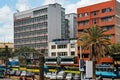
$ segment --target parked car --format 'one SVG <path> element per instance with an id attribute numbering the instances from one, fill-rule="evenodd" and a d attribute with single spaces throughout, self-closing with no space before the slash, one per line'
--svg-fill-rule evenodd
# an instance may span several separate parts
<path id="1" fill-rule="evenodd" d="M 21 76 L 26 76 L 26 71 L 22 71 Z"/>
<path id="2" fill-rule="evenodd" d="M 21 71 L 19 69 L 17 72 L 16 70 L 15 76 L 20 76 L 21 75 Z"/>
<path id="3" fill-rule="evenodd" d="M 50 79 L 52 79 L 56 80 L 57 78 L 57 73 L 52 73 Z"/>
<path id="4" fill-rule="evenodd" d="M 33 73 L 31 72 L 27 72 L 26 75 L 26 77 L 32 77 Z"/>
<path id="5" fill-rule="evenodd" d="M 73 80 L 80 80 L 80 74 L 75 74 L 73 78 Z"/>
<path id="6" fill-rule="evenodd" d="M 68 73 L 66 76 L 66 80 L 72 80 L 73 78 L 73 74 L 72 73 Z"/>
<path id="7" fill-rule="evenodd" d="M 60 71 L 57 75 L 57 79 L 62 79 L 63 80 L 65 77 L 65 72 L 64 71 Z"/>
<path id="8" fill-rule="evenodd" d="M 49 71 L 46 75 L 46 78 L 50 78 L 51 77 L 51 73 Z"/>
<path id="9" fill-rule="evenodd" d="M 15 75 L 15 71 L 13 70 L 9 72 L 10 77 L 11 76 L 14 76 Z"/>

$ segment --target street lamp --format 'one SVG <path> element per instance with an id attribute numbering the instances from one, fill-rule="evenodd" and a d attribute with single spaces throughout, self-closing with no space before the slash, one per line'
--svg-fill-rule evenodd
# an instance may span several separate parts
<path id="1" fill-rule="evenodd" d="M 81 76 L 81 80 L 83 79 L 83 75 L 84 67 L 84 62 L 82 58 L 82 46 L 80 44 L 79 49 L 80 47 L 79 51 L 80 49 L 79 53 L 80 51 L 80 57 L 79 64 L 79 68 Z M 78 39 L 78 40 L 83 41 L 82 39 Z"/>

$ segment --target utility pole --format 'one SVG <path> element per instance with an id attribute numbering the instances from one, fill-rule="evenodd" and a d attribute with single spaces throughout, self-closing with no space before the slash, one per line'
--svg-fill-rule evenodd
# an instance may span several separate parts
<path id="1" fill-rule="evenodd" d="M 6 59 L 5 63 L 6 69 L 5 76 L 7 76 L 7 73 L 8 69 L 7 71 L 8 65 L 8 46 L 6 44 L 5 49 L 5 55 Z"/>
<path id="2" fill-rule="evenodd" d="M 39 72 L 40 72 L 39 76 L 39 80 L 44 80 L 44 54 L 43 56 L 44 52 L 45 51 L 41 51 L 41 53 L 39 55 Z"/>

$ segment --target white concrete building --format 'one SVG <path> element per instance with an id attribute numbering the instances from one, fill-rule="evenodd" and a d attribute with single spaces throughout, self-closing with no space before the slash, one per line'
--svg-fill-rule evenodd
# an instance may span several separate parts
<path id="1" fill-rule="evenodd" d="M 49 52 L 48 50 L 48 56 L 51 57 L 56 56 L 57 58 L 58 54 L 60 56 L 77 56 L 77 40 L 73 39 L 63 39 L 65 40 L 59 39 L 55 39 L 57 40 L 53 40 L 52 42 L 49 42 L 48 47 Z"/>
<path id="2" fill-rule="evenodd" d="M 64 35 L 65 30 L 64 32 L 65 23 L 64 25 L 65 17 L 65 10 L 60 4 L 54 3 L 56 4 L 51 4 L 42 6 L 37 8 L 32 9 L 21 12 L 15 13 L 14 16 L 14 48 L 16 49 L 21 47 L 22 46 L 27 46 L 32 47 L 38 50 L 45 49 L 47 52 L 48 46 L 48 42 L 52 41 L 54 39 L 61 39 Z"/>

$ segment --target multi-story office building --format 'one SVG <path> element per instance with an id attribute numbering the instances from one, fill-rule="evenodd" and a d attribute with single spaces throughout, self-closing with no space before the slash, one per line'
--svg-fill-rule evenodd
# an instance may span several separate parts
<path id="1" fill-rule="evenodd" d="M 22 46 L 27 46 L 32 47 L 38 50 L 45 49 L 47 51 L 48 46 L 48 42 L 53 40 L 54 39 L 59 39 L 63 37 L 64 35 L 64 31 L 65 23 L 64 25 L 65 17 L 65 10 L 60 4 L 54 3 L 56 4 L 51 4 L 47 5 L 32 9 L 26 11 L 20 12 L 14 14 L 14 45 L 15 49 L 20 48 Z"/>
<path id="2" fill-rule="evenodd" d="M 108 31 L 104 33 L 109 35 L 108 36 L 111 40 L 112 43 L 115 43 L 120 42 L 120 3 L 115 0 L 111 0 L 106 2 L 101 3 L 88 6 L 79 8 L 77 10 L 77 23 L 78 27 L 77 28 L 78 36 L 80 36 L 80 32 L 84 31 L 83 30 L 88 28 L 93 25 L 97 25 L 103 29 L 101 30 L 106 30 Z M 82 58 L 88 58 L 89 54 L 89 52 L 85 51 L 87 52 L 84 52 L 82 56 L 84 57 Z"/>
<path id="3" fill-rule="evenodd" d="M 76 17 L 77 17 L 76 13 L 69 13 L 71 14 L 66 14 L 65 17 L 65 24 L 66 28 L 65 26 L 66 31 L 65 29 L 67 36 L 68 34 L 68 38 L 76 38 L 77 33 L 76 35 L 77 28 L 76 23 L 77 25 Z"/>
<path id="4" fill-rule="evenodd" d="M 51 57 L 57 57 L 58 55 L 61 56 L 66 56 L 64 57 L 71 56 L 75 56 L 73 57 L 77 56 L 77 40 L 75 39 L 56 39 L 51 42 L 49 42 L 49 47 L 48 45 L 49 52 L 48 56 Z"/>

